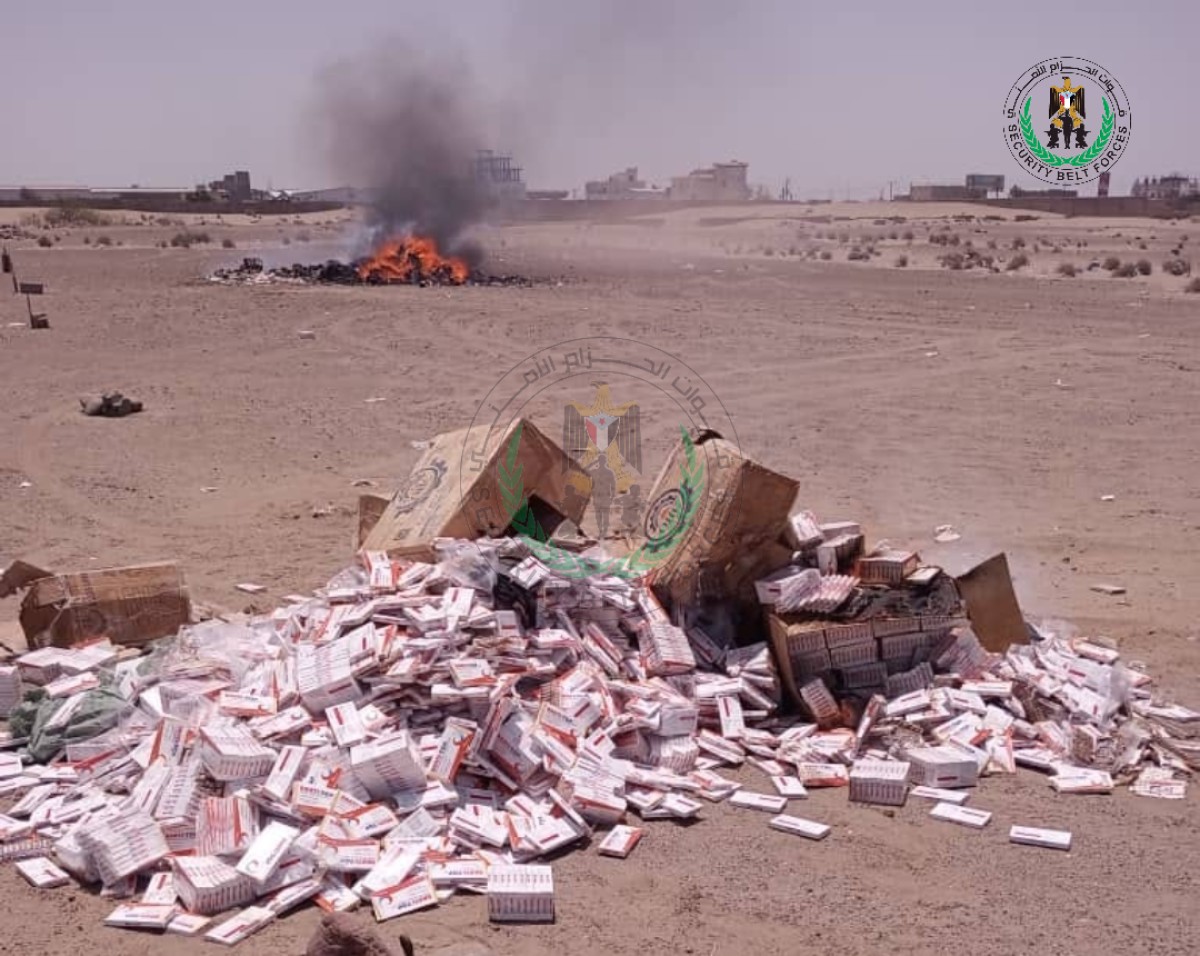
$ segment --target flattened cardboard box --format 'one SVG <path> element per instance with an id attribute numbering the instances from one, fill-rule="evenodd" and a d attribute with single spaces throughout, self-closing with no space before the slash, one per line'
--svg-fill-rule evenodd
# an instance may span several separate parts
<path id="1" fill-rule="evenodd" d="M 530 499 L 535 515 L 542 506 L 579 523 L 588 500 L 571 488 L 568 493 L 569 461 L 564 451 L 528 421 L 520 418 L 502 432 L 484 425 L 438 435 L 432 441 L 361 544 L 365 550 L 386 551 L 394 557 L 432 558 L 431 541 L 438 537 L 476 538 L 482 535 L 500 535 L 510 524 L 500 488 L 500 465 L 505 462 L 517 427 L 521 429 L 513 471 L 521 476 L 524 494 Z"/>
<path id="2" fill-rule="evenodd" d="M 107 637 L 116 645 L 138 646 L 174 634 L 189 621 L 191 610 L 189 593 L 181 569 L 173 562 L 58 575 L 47 574 L 29 582 L 20 613 L 20 621 L 30 647 L 67 646 L 98 637 Z"/>
<path id="3" fill-rule="evenodd" d="M 694 601 L 699 590 L 705 598 L 734 598 L 753 608 L 757 606 L 754 582 L 789 562 L 790 550 L 778 543 L 798 491 L 798 483 L 742 455 L 735 445 L 711 432 L 694 442 L 696 461 L 703 466 L 703 487 L 699 489 L 696 510 L 684 539 L 654 571 L 651 580 L 660 597 L 672 602 Z M 687 462 L 685 445 L 681 441 L 662 467 L 651 492 L 644 531 L 651 538 L 655 519 L 666 520 L 681 500 L 681 464 Z"/>

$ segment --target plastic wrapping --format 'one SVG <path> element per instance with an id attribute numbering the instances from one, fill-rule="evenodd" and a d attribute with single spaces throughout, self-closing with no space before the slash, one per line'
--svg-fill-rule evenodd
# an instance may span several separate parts
<path id="1" fill-rule="evenodd" d="M 448 580 L 457 586 L 474 588 L 478 593 L 491 594 L 497 583 L 499 564 L 495 550 L 475 542 L 452 539 L 438 539 L 434 546 L 439 560 L 438 567 Z"/>

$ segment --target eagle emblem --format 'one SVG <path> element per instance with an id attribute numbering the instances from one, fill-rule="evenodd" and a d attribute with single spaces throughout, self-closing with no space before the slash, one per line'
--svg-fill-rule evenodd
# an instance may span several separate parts
<path id="1" fill-rule="evenodd" d="M 1071 137 L 1074 131 L 1076 148 L 1082 148 L 1087 146 L 1084 122 L 1086 118 L 1085 101 L 1085 91 L 1083 85 L 1073 86 L 1069 77 L 1064 76 L 1062 86 L 1050 86 L 1048 114 L 1052 124 L 1047 132 L 1048 139 L 1047 146 L 1051 148 L 1060 148 L 1059 135 L 1063 135 L 1062 148 L 1072 148 Z"/>
<path id="2" fill-rule="evenodd" d="M 595 395 L 590 405 L 569 401 L 564 408 L 563 447 L 566 452 L 564 470 L 572 472 L 569 482 L 585 497 L 592 489 L 591 475 L 602 461 L 615 478 L 615 494 L 623 494 L 638 482 L 642 466 L 640 412 L 638 404 L 630 401 L 616 406 L 611 399 L 609 385 L 598 381 Z"/>

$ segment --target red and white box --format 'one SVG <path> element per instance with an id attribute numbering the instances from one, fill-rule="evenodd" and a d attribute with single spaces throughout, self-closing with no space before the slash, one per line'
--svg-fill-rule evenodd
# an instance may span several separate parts
<path id="1" fill-rule="evenodd" d="M 438 901 L 436 889 L 431 879 L 426 875 L 412 876 L 398 884 L 384 888 L 371 896 L 372 911 L 379 922 L 436 905 Z"/>
<path id="2" fill-rule="evenodd" d="M 425 790 L 426 777 L 419 751 L 409 734 L 402 730 L 392 735 L 356 745 L 351 750 L 351 762 L 355 775 L 367 790 L 373 799 L 387 799 L 397 792 L 409 790 Z"/>
<path id="3" fill-rule="evenodd" d="M 148 885 L 141 898 L 142 903 L 157 905 L 176 905 L 178 896 L 175 884 L 174 874 L 170 872 L 160 872 L 152 875 Z"/>
<path id="4" fill-rule="evenodd" d="M 346 702 L 326 709 L 325 714 L 330 728 L 339 747 L 349 747 L 362 742 L 366 739 L 367 733 L 356 706 L 353 702 Z"/>
<path id="5" fill-rule="evenodd" d="M 211 917 L 198 914 L 177 913 L 166 926 L 166 932 L 181 935 L 189 936 L 197 934 L 211 922 Z"/>
<path id="6" fill-rule="evenodd" d="M 275 919 L 276 913 L 267 907 L 251 906 L 210 930 L 204 937 L 207 940 L 227 945 L 235 945 L 266 926 Z"/>
<path id="7" fill-rule="evenodd" d="M 729 739 L 736 739 L 743 735 L 746 728 L 744 716 L 740 701 L 737 696 L 721 695 L 716 698 L 718 713 L 720 719 L 722 736 Z"/>
<path id="8" fill-rule="evenodd" d="M 910 795 L 918 798 L 959 805 L 965 803 L 969 797 L 969 793 L 962 790 L 952 790 L 926 786 L 916 786 L 910 791 Z"/>
<path id="9" fill-rule="evenodd" d="M 498 865 L 490 868 L 487 889 L 489 919 L 493 922 L 530 922 L 553 923 L 555 918 L 553 872 L 549 865 Z"/>
<path id="10" fill-rule="evenodd" d="M 175 904 L 127 903 L 119 906 L 103 920 L 105 925 L 125 928 L 165 930 L 178 911 Z"/>
<path id="11" fill-rule="evenodd" d="M 777 814 L 787 806 L 787 798 L 779 795 L 764 794 L 741 790 L 732 794 L 729 800 L 730 804 L 737 807 L 775 813 Z"/>
<path id="12" fill-rule="evenodd" d="M 806 799 L 808 795 L 807 789 L 798 776 L 776 775 L 770 778 L 778 794 L 786 799 Z"/>
<path id="13" fill-rule="evenodd" d="M 89 827 L 79 832 L 79 845 L 92 858 L 102 882 L 107 885 L 115 884 L 123 879 L 151 866 L 168 855 L 170 851 L 159 824 L 146 813 L 135 811 L 118 815 L 105 820 L 101 826 Z"/>
<path id="14" fill-rule="evenodd" d="M 1072 832 L 1066 831 L 1013 825 L 1010 829 L 1009 839 L 1011 843 L 1063 850 L 1070 850 L 1072 843 Z"/>
<path id="15" fill-rule="evenodd" d="M 259 830 L 256 810 L 245 797 L 211 798 L 201 800 L 197 820 L 197 853 L 201 856 L 219 856 L 245 852 L 258 835 Z"/>
<path id="16" fill-rule="evenodd" d="M 644 829 L 626 825 L 618 825 L 611 830 L 599 844 L 598 851 L 600 855 L 616 857 L 622 859 L 627 858 L 644 835 Z"/>
<path id="17" fill-rule="evenodd" d="M 255 881 L 238 871 L 231 865 L 216 857 L 208 856 L 179 856 L 172 860 L 176 878 L 176 889 L 185 909 L 190 912 L 208 916 L 214 915 L 244 904 L 255 898 L 256 892 Z"/>
<path id="18" fill-rule="evenodd" d="M 470 749 L 478 728 L 474 723 L 459 718 L 449 717 L 446 721 L 437 749 L 429 768 L 430 776 L 447 783 L 453 782 Z"/>
<path id="19" fill-rule="evenodd" d="M 289 745 L 281 748 L 268 777 L 262 788 L 263 792 L 277 800 L 286 801 L 292 789 L 293 784 L 301 772 L 307 752 L 306 748 Z"/>
<path id="20" fill-rule="evenodd" d="M 49 698 L 63 698 L 94 689 L 100 685 L 99 679 L 95 674 L 88 672 L 77 674 L 65 674 L 49 683 L 43 688 Z"/>
<path id="21" fill-rule="evenodd" d="M 227 715 L 250 718 L 276 715 L 278 708 L 278 701 L 274 696 L 241 691 L 222 691 L 218 699 L 218 707 L 221 712 Z"/>
<path id="22" fill-rule="evenodd" d="M 805 787 L 814 788 L 842 787 L 849 785 L 849 770 L 844 766 L 839 764 L 804 762 L 797 764 L 797 776 Z"/>
<path id="23" fill-rule="evenodd" d="M 849 772 L 850 800 L 854 802 L 891 806 L 902 806 L 906 799 L 910 766 L 907 762 L 898 762 L 865 759 L 855 761 Z"/>
<path id="24" fill-rule="evenodd" d="M 275 752 L 263 746 L 249 730 L 239 724 L 223 728 L 201 728 L 198 752 L 204 767 L 213 778 L 220 781 L 244 780 L 268 775 L 276 759 Z"/>
<path id="25" fill-rule="evenodd" d="M 271 821 L 253 840 L 236 866 L 236 870 L 260 883 L 270 878 L 300 834 L 299 829 L 277 821 Z"/>
<path id="26" fill-rule="evenodd" d="M 813 840 L 821 840 L 828 836 L 832 828 L 828 825 L 789 815 L 778 815 L 770 820 L 768 824 L 771 828 L 785 832 L 792 833 Z"/>
<path id="27" fill-rule="evenodd" d="M 35 857 L 30 859 L 20 860 L 15 863 L 15 867 L 24 879 L 37 888 L 45 889 L 54 888 L 66 885 L 72 882 L 70 876 L 46 857 Z"/>
<path id="28" fill-rule="evenodd" d="M 948 803 L 937 803 L 929 813 L 932 818 L 977 829 L 981 829 L 989 823 L 993 813 L 975 808 L 960 806 Z"/>

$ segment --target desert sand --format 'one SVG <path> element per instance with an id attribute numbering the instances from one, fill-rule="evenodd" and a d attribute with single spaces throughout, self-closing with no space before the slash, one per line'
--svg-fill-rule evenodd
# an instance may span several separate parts
<path id="1" fill-rule="evenodd" d="M 870 541 L 908 545 L 953 570 L 1005 550 L 1026 615 L 1070 619 L 1085 633 L 1115 638 L 1127 658 L 1143 661 L 1181 703 L 1200 704 L 1199 498 L 1194 481 L 1200 445 L 1200 298 L 1160 263 L 1200 243 L 1200 222 L 1001 217 L 986 207 L 900 203 L 683 209 L 630 218 L 481 228 L 491 270 L 545 278 L 533 288 L 367 288 L 212 285 L 201 277 L 250 254 L 274 263 L 317 260 L 346 249 L 350 225 L 341 213 L 259 221 L 188 217 L 214 241 L 187 249 L 161 248 L 182 226 L 128 213 L 126 223 L 41 230 L 8 243 L 24 280 L 46 282 L 50 331 L 24 329 L 25 300 L 0 296 L 0 564 L 16 556 L 57 571 L 175 558 L 183 564 L 196 599 L 220 608 L 265 610 L 285 594 L 318 586 L 352 558 L 359 491 L 394 489 L 419 454 L 413 443 L 466 423 L 504 371 L 553 342 L 598 334 L 642 340 L 679 356 L 719 394 L 743 451 L 800 480 L 800 502 L 825 520 L 861 519 Z M 379 927 L 385 939 L 407 932 L 422 948 L 476 940 L 501 953 L 926 953 L 1193 954 L 1200 935 L 1196 789 L 1181 803 L 1131 796 L 1056 796 L 1039 773 L 983 780 L 971 803 L 997 815 L 983 833 L 936 823 L 919 800 L 895 811 L 848 805 L 844 791 L 815 792 L 798 811 L 835 826 L 831 838 L 814 844 L 766 829 L 764 814 L 715 804 L 691 827 L 656 822 L 629 861 L 599 858 L 594 846 L 556 861 L 558 923 L 547 927 L 489 927 L 483 898 L 465 898 Z M 85 939 L 114 955 L 209 952 L 212 944 L 100 927 L 112 904 L 85 889 L 32 890 L 9 866 L 0 870 L 0 952 L 67 954 Z M 301 952 L 320 915 L 311 907 L 277 922 L 239 947 L 246 956 Z M 146 412 L 118 421 L 83 417 L 77 399 L 112 388 L 143 399 Z M 1076 844 L 1068 854 L 1007 844 L 1011 823 L 1073 830 Z M 997 268 L 945 269 L 937 260 L 968 242 Z M 1151 275 L 1114 279 L 1102 265 L 1107 257 L 1151 263 Z M 647 458 L 659 455 L 673 426 L 664 416 L 647 422 Z M 0 604 L 0 638 L 15 643 L 17 603 Z M 532 413 L 553 437 L 562 422 L 548 403 Z M 0 224 L 28 223 L 36 210 L 4 210 Z M 936 544 L 935 527 L 951 524 L 962 538 Z M 233 587 L 246 580 L 268 586 L 253 599 Z M 738 777 L 759 790 L 767 783 L 752 767 Z M 1090 590 L 1101 582 L 1128 589 L 1114 598 Z M 1030 258 L 1024 269 L 1006 269 L 1018 251 Z"/>

